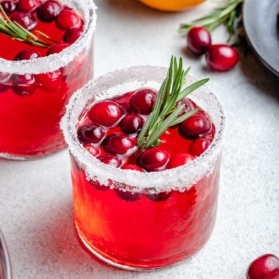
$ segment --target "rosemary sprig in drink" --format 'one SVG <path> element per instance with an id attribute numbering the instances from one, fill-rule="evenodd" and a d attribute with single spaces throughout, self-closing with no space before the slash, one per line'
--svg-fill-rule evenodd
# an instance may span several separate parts
<path id="1" fill-rule="evenodd" d="M 159 138 L 168 128 L 182 122 L 197 112 L 199 108 L 187 112 L 181 115 L 185 105 L 183 104 L 179 104 L 179 101 L 183 99 L 192 92 L 207 82 L 210 79 L 203 79 L 192 84 L 182 90 L 183 85 L 185 84 L 187 75 L 190 69 L 184 70 L 183 65 L 182 58 L 180 58 L 178 63 L 176 58 L 172 56 L 167 75 L 160 88 L 153 110 L 144 125 L 138 137 L 138 145 L 141 149 L 156 146 L 160 143 Z"/>
<path id="2" fill-rule="evenodd" d="M 210 14 L 195 20 L 189 24 L 181 24 L 179 30 L 182 35 L 187 34 L 190 29 L 195 26 L 203 26 L 211 32 L 219 26 L 219 25 L 224 24 L 226 28 L 229 35 L 228 42 L 237 34 L 241 33 L 242 24 L 241 11 L 244 0 L 226 0 L 228 1 L 220 0 L 212 0 L 213 2 L 224 3 L 224 5 L 220 7 L 215 8 Z"/>
<path id="3" fill-rule="evenodd" d="M 38 37 L 26 29 L 18 23 L 14 21 L 11 20 L 5 12 L 2 6 L 0 4 L 0 15 L 2 14 L 3 18 L 0 16 L 0 32 L 1 32 L 15 39 L 26 42 L 32 45 L 44 47 L 48 47 L 51 45 Z"/>

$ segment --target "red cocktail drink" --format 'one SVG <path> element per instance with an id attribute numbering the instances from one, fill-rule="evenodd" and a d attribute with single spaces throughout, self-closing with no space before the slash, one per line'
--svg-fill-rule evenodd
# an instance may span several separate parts
<path id="1" fill-rule="evenodd" d="M 224 125 L 224 117 L 222 107 L 213 93 L 205 86 L 191 94 L 191 100 L 181 102 L 194 107 L 198 106 L 202 108 L 187 119 L 187 123 L 172 126 L 159 136 L 159 145 L 141 148 L 138 132 L 132 131 L 142 120 L 131 121 L 137 125 L 128 125 L 127 115 L 140 116 L 146 122 L 148 112 L 137 111 L 137 102 L 131 101 L 139 91 L 157 92 L 153 88 L 158 89 L 166 73 L 166 69 L 155 67 L 133 67 L 128 69 L 109 74 L 90 83 L 72 98 L 68 111 L 62 122 L 63 131 L 70 149 L 71 157 L 75 223 L 79 236 L 87 248 L 94 254 L 106 262 L 119 267 L 129 269 L 151 269 L 165 267 L 181 261 L 191 256 L 203 246 L 211 235 L 215 221 L 217 206 L 222 137 Z M 110 101 L 118 104 L 123 110 L 123 114 L 113 126 L 103 114 L 104 106 L 99 114 L 95 114 L 99 107 Z M 198 135 L 194 135 L 193 121 L 198 119 L 197 123 L 202 123 Z M 117 107 L 111 106 L 111 112 L 117 119 Z M 188 78 L 191 84 L 192 79 Z"/>
<path id="2" fill-rule="evenodd" d="M 14 23 L 18 23 L 42 41 L 42 45 L 35 44 L 0 33 L 0 118 L 0 157 L 16 159 L 22 159 L 38 157 L 65 147 L 65 142 L 58 124 L 65 111 L 65 106 L 73 92 L 81 87 L 93 77 L 93 39 L 96 17 L 94 4 L 90 0 L 74 1 L 67 5 L 62 1 L 51 0 L 45 1 L 2 1 L 1 6 L 5 10 L 6 16 L 1 11 L 1 17 L 7 24 L 10 19 Z"/>

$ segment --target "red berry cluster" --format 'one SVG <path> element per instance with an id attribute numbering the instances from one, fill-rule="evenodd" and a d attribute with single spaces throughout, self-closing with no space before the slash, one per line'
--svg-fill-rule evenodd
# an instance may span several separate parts
<path id="1" fill-rule="evenodd" d="M 272 254 L 266 254 L 259 257 L 252 262 L 249 266 L 247 272 L 247 279 L 279 279 L 279 258 Z"/>
<path id="2" fill-rule="evenodd" d="M 187 37 L 187 47 L 193 54 L 197 55 L 201 55 L 205 54 L 207 63 L 210 68 L 217 71 L 227 71 L 233 68 L 237 63 L 239 59 L 238 53 L 236 49 L 228 45 L 224 44 L 217 44 L 213 45 L 212 43 L 211 36 L 209 32 L 206 28 L 202 27 L 194 27 L 189 30 Z"/>
<path id="3" fill-rule="evenodd" d="M 0 4 L 8 15 L 10 19 L 18 23 L 28 30 L 33 30 L 37 25 L 38 20 L 45 22 L 50 22 L 55 21 L 57 27 L 64 31 L 63 42 L 54 44 L 48 48 L 46 55 L 58 53 L 76 41 L 83 31 L 83 21 L 80 16 L 72 9 L 56 0 L 49 0 L 42 3 L 40 0 L 21 0 L 13 1 L 4 1 Z M 15 93 L 21 96 L 26 96 L 32 94 L 38 85 L 44 90 L 49 92 L 57 90 L 61 85 L 64 78 L 61 70 L 48 73 L 35 75 L 31 74 L 8 74 L 0 73 L 0 92 L 5 90 L 9 87 L 11 87 Z M 35 59 L 42 56 L 38 51 L 32 50 L 27 48 L 19 52 L 14 58 L 15 61 Z"/>
<path id="4" fill-rule="evenodd" d="M 88 110 L 78 129 L 77 135 L 80 142 L 92 155 L 97 157 L 102 162 L 118 168 L 129 169 L 148 172 L 161 171 L 167 169 L 174 168 L 188 163 L 205 151 L 211 143 L 213 139 L 215 131 L 215 127 L 211 120 L 205 112 L 201 110 L 181 123 L 168 129 L 177 129 L 177 136 L 189 145 L 189 150 L 186 154 L 185 151 L 178 153 L 167 149 L 159 145 L 155 147 L 139 150 L 137 143 L 137 137 L 144 124 L 147 117 L 151 112 L 155 103 L 158 92 L 152 89 L 142 88 L 111 99 L 104 100 L 96 103 Z M 192 109 L 197 107 L 195 103 L 189 99 L 184 99 L 185 109 L 184 113 Z"/>

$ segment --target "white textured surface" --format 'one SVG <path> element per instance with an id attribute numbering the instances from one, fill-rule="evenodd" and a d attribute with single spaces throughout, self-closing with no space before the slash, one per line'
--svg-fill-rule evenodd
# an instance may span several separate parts
<path id="1" fill-rule="evenodd" d="M 219 96 L 225 106 L 227 117 L 226 134 L 224 142 L 223 160 L 217 222 L 212 236 L 206 246 L 192 258 L 176 266 L 159 271 L 138 273 L 119 270 L 104 264 L 92 257 L 80 246 L 73 228 L 71 190 L 69 175 L 69 162 L 67 150 L 55 154 L 39 160 L 19 162 L 0 160 L 0 225 L 9 246 L 13 267 L 14 279 L 92 279 L 201 279 L 244 279 L 246 268 L 252 259 L 263 253 L 270 252 L 279 255 L 279 117 L 279 79 L 268 72 L 252 54 L 245 56 L 233 71 L 226 73 L 215 73 L 207 70 L 203 59 L 195 59 L 184 55 L 185 40 L 177 35 L 177 29 L 180 23 L 205 13 L 210 6 L 206 4 L 189 12 L 172 14 L 156 12 L 143 6 L 135 0 L 95 0 L 96 4 L 99 8 L 97 30 L 95 37 L 95 72 L 97 76 L 118 68 L 147 64 L 164 66 L 168 65 L 171 54 L 185 57 L 184 63 L 192 66 L 191 74 L 199 78 L 210 77 L 209 87 Z M 219 29 L 213 36 L 214 43 L 225 41 L 223 29 Z"/>

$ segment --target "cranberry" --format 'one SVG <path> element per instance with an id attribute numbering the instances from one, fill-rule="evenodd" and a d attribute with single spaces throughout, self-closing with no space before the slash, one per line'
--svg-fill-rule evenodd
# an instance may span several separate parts
<path id="1" fill-rule="evenodd" d="M 22 75 L 15 74 L 13 75 L 12 75 L 11 79 L 13 83 L 13 89 L 15 93 L 22 96 L 26 96 L 31 94 L 35 91 L 36 85 L 34 75 L 30 74 L 26 74 Z"/>
<path id="2" fill-rule="evenodd" d="M 157 202 L 162 201 L 166 201 L 172 194 L 172 192 L 159 192 L 161 193 L 147 194 L 146 193 L 147 198 L 151 200 L 152 201 Z"/>
<path id="3" fill-rule="evenodd" d="M 195 103 L 188 98 L 185 98 L 181 100 L 177 103 L 177 107 L 178 106 L 183 104 L 184 105 L 184 109 L 182 110 L 181 115 L 186 113 L 196 108 L 197 107 Z"/>
<path id="4" fill-rule="evenodd" d="M 91 180 L 89 181 L 91 185 L 95 188 L 100 191 L 104 191 L 110 189 L 108 186 L 100 184 L 98 181 L 94 180 Z"/>
<path id="5" fill-rule="evenodd" d="M 120 105 L 127 111 L 131 110 L 129 108 L 129 102 L 131 94 L 131 92 L 127 92 L 129 93 L 126 93 L 122 95 L 114 97 L 111 99 Z"/>
<path id="6" fill-rule="evenodd" d="M 63 39 L 63 41 L 71 44 L 75 42 L 81 35 L 83 32 L 83 28 L 79 27 L 77 28 L 71 28 L 67 30 L 64 34 Z"/>
<path id="7" fill-rule="evenodd" d="M 211 36 L 209 32 L 206 28 L 202 27 L 194 27 L 190 29 L 187 35 L 187 46 L 190 51 L 195 54 L 199 55 L 203 54 L 207 51 L 211 44 Z"/>
<path id="8" fill-rule="evenodd" d="M 211 144 L 211 140 L 207 139 L 208 138 L 204 138 L 200 137 L 202 138 L 198 138 L 192 141 L 189 147 L 189 151 L 192 155 L 196 156 L 200 156 L 210 145 Z"/>
<path id="9" fill-rule="evenodd" d="M 211 128 L 212 125 L 211 122 L 205 115 L 198 114 L 192 116 L 188 118 L 179 125 L 179 131 L 181 135 L 187 139 L 192 139 L 197 137 L 208 132 Z"/>
<path id="10" fill-rule="evenodd" d="M 50 22 L 54 20 L 58 16 L 62 9 L 62 7 L 60 3 L 54 0 L 50 0 L 45 2 L 37 9 L 37 14 L 39 19 L 44 22 Z"/>
<path id="11" fill-rule="evenodd" d="M 155 103 L 157 94 L 156 93 L 154 90 L 150 89 L 138 89 L 131 97 L 129 103 L 131 109 L 135 112 L 141 114 L 146 115 L 150 114 L 152 110 Z"/>
<path id="12" fill-rule="evenodd" d="M 1 5 L 6 13 L 11 13 L 16 10 L 17 6 L 17 3 L 15 3 L 11 1 L 2 1 L 0 5 Z"/>
<path id="13" fill-rule="evenodd" d="M 114 188 L 116 195 L 117 193 L 117 196 L 123 200 L 127 201 L 128 202 L 133 202 L 139 200 L 141 198 L 141 194 L 140 193 L 136 193 L 128 191 L 124 191 L 117 188 L 115 190 Z"/>
<path id="14" fill-rule="evenodd" d="M 236 49 L 228 45 L 222 44 L 215 44 L 217 45 L 212 45 L 208 50 L 207 54 L 206 55 L 206 59 L 208 64 L 213 70 L 220 71 L 227 71 L 233 68 L 237 63 L 239 59 L 239 57 L 238 53 Z"/>
<path id="15" fill-rule="evenodd" d="M 59 70 L 57 70 L 52 72 L 41 74 L 37 74 L 36 77 L 35 76 L 37 82 L 39 83 L 40 87 L 46 91 L 51 92 L 55 91 L 61 87 L 62 83 L 62 72 Z"/>
<path id="16" fill-rule="evenodd" d="M 106 133 L 105 129 L 101 126 L 93 123 L 94 124 L 85 125 L 79 128 L 77 133 L 79 141 L 83 143 L 92 143 L 96 144 L 101 142 L 104 138 L 106 134 Z"/>
<path id="17" fill-rule="evenodd" d="M 266 254 L 259 257 L 252 262 L 249 266 L 247 272 L 247 279 L 278 279 L 279 277 L 279 258 L 274 255 L 270 254 Z"/>
<path id="18" fill-rule="evenodd" d="M 57 17 L 56 22 L 59 28 L 63 29 L 76 28 L 80 27 L 82 25 L 82 21 L 80 17 L 76 12 L 71 9 L 67 8 L 64 8 L 59 14 Z"/>
<path id="19" fill-rule="evenodd" d="M 39 6 L 40 2 L 39 0 L 19 0 L 17 8 L 19 8 L 17 9 L 25 12 L 29 12 L 35 9 Z"/>
<path id="20" fill-rule="evenodd" d="M 121 124 L 121 128 L 124 133 L 129 134 L 133 134 L 138 132 L 143 127 L 144 121 L 143 117 L 139 116 L 141 115 L 133 114 L 128 114 L 122 119 Z"/>
<path id="21" fill-rule="evenodd" d="M 137 147 L 134 141 L 129 137 L 123 134 L 112 134 L 105 138 L 105 139 L 103 143 L 103 146 L 106 151 L 110 153 L 123 155 L 128 156 L 135 152 L 137 149 Z"/>
<path id="22" fill-rule="evenodd" d="M 168 168 L 175 168 L 179 166 L 185 165 L 192 161 L 194 158 L 191 154 L 187 153 L 178 153 L 170 158 L 170 160 L 168 164 Z"/>
<path id="23" fill-rule="evenodd" d="M 32 13 L 20 12 L 16 12 L 12 14 L 11 19 L 11 20 L 16 22 L 20 25 L 26 29 L 30 31 L 31 30 L 35 28 L 37 24 L 37 21 L 35 17 Z"/>
<path id="24" fill-rule="evenodd" d="M 122 169 L 129 170 L 133 170 L 141 172 L 143 172 L 143 169 L 138 166 L 139 165 L 131 164 L 125 164 L 127 165 L 123 165 L 122 168 Z"/>
<path id="25" fill-rule="evenodd" d="M 88 115 L 91 121 L 95 122 L 99 124 L 107 127 L 112 126 L 118 123 L 124 114 L 124 110 L 123 109 L 120 105 L 115 102 L 109 100 L 105 100 L 97 103 L 91 108 Z"/>
<path id="26" fill-rule="evenodd" d="M 151 148 L 146 150 L 141 153 L 137 159 L 137 161 L 138 165 L 142 167 L 144 169 L 149 172 L 154 171 L 160 171 L 165 169 L 168 162 L 170 158 L 170 156 L 168 152 L 158 147 L 154 147 L 156 148 Z"/>
<path id="27" fill-rule="evenodd" d="M 8 89 L 8 85 L 7 84 L 9 80 L 11 75 L 8 73 L 4 73 L 0 72 L 0 92 L 6 91 Z"/>
<path id="28" fill-rule="evenodd" d="M 90 143 L 85 144 L 83 145 L 84 149 L 86 149 L 92 156 L 97 157 L 95 156 L 99 155 L 100 151 L 97 147 Z"/>
<path id="29" fill-rule="evenodd" d="M 110 154 L 105 154 L 98 157 L 98 159 L 102 162 L 116 168 L 120 167 L 122 163 L 121 158 L 120 160 L 117 156 Z"/>
<path id="30" fill-rule="evenodd" d="M 22 60 L 26 60 L 35 59 L 41 57 L 41 55 L 36 51 L 28 49 L 26 49 L 21 51 L 15 56 L 14 60 L 18 61 Z"/>
<path id="31" fill-rule="evenodd" d="M 71 45 L 67 43 L 58 43 L 56 44 L 55 44 L 50 47 L 49 48 L 47 52 L 47 56 L 48 55 L 59 53 L 69 46 Z"/>

